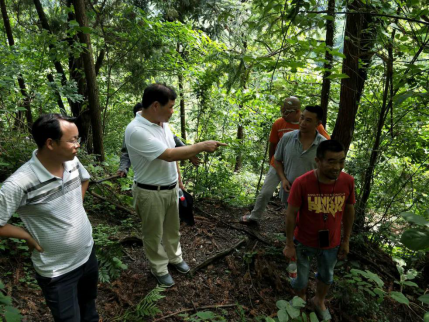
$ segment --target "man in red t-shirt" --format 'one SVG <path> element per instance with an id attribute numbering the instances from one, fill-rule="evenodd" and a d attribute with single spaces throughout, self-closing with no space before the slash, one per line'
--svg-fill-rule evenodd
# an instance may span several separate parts
<path id="1" fill-rule="evenodd" d="M 354 178 L 342 171 L 345 160 L 345 153 L 342 144 L 334 140 L 328 140 L 320 143 L 317 150 L 317 169 L 309 171 L 295 180 L 290 192 L 286 214 L 286 229 L 287 243 L 283 252 L 286 257 L 297 262 L 297 278 L 292 280 L 292 286 L 298 295 L 306 301 L 306 290 L 310 268 L 310 257 L 317 257 L 317 287 L 315 296 L 311 301 L 316 312 L 321 320 L 330 320 L 331 316 L 324 303 L 325 298 L 333 279 L 333 273 L 337 258 L 342 259 L 349 253 L 349 243 L 354 217 L 354 205 L 355 201 L 354 184 Z M 341 240 L 341 226 L 343 226 L 343 235 Z"/>
<path id="2" fill-rule="evenodd" d="M 301 103 L 297 97 L 292 96 L 285 99 L 284 103 L 281 107 L 281 113 L 282 117 L 277 119 L 274 123 L 271 130 L 269 141 L 269 154 L 270 166 L 263 185 L 260 192 L 256 198 L 255 205 L 251 213 L 243 215 L 240 219 L 240 223 L 247 224 L 257 223 L 262 217 L 264 211 L 275 190 L 281 181 L 274 167 L 274 156 L 277 145 L 284 134 L 299 129 L 299 122 L 301 114 Z M 317 131 L 327 139 L 331 139 L 329 135 L 325 130 L 322 124 L 318 124 Z"/>

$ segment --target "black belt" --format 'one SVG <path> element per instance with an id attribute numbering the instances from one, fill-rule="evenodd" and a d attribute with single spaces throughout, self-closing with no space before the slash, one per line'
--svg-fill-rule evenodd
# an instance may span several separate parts
<path id="1" fill-rule="evenodd" d="M 163 186 L 151 185 L 143 184 L 136 182 L 134 183 L 140 188 L 150 190 L 171 190 L 175 188 L 177 184 L 177 182 L 175 182 L 172 184 L 167 186 Z"/>

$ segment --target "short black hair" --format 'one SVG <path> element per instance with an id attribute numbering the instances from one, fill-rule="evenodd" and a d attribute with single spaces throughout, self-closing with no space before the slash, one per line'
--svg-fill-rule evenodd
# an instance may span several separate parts
<path id="1" fill-rule="evenodd" d="M 178 97 L 174 89 L 164 84 L 156 83 L 148 86 L 144 91 L 142 102 L 142 105 L 144 109 L 148 108 L 152 103 L 158 101 L 162 105 L 166 105 L 170 100 L 174 100 Z"/>
<path id="2" fill-rule="evenodd" d="M 345 151 L 344 147 L 342 143 L 336 140 L 326 140 L 321 142 L 318 146 L 317 150 L 316 155 L 319 160 L 322 160 L 325 156 L 325 152 L 327 151 L 336 152 L 340 152 Z"/>
<path id="3" fill-rule="evenodd" d="M 318 105 L 307 105 L 304 110 L 306 110 L 317 115 L 317 118 L 320 122 L 323 118 L 323 109 Z"/>
<path id="4" fill-rule="evenodd" d="M 141 111 L 143 108 L 143 106 L 141 102 L 138 102 L 133 108 L 133 116 L 135 116 L 137 112 Z"/>
<path id="5" fill-rule="evenodd" d="M 61 129 L 60 120 L 63 120 L 69 122 L 74 123 L 75 119 L 60 115 L 60 114 L 49 113 L 41 115 L 32 125 L 32 136 L 38 147 L 40 150 L 45 144 L 47 139 L 50 138 L 53 140 L 59 141 L 62 137 L 63 133 Z"/>

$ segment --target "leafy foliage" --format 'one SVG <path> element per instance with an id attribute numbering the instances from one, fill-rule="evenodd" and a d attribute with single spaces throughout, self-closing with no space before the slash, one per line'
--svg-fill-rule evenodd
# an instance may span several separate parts
<path id="1" fill-rule="evenodd" d="M 20 322 L 22 318 L 21 314 L 20 313 L 16 308 L 12 306 L 12 298 L 3 294 L 5 286 L 4 285 L 2 281 L 0 279 L 0 319 L 4 318 L 6 322 Z"/>
<path id="2" fill-rule="evenodd" d="M 166 289 L 158 286 L 152 290 L 134 307 L 127 310 L 125 314 L 121 317 L 121 321 L 142 321 L 142 318 L 149 317 L 153 317 L 162 312 L 156 307 L 156 303 L 161 299 L 166 297 L 160 294 Z"/>

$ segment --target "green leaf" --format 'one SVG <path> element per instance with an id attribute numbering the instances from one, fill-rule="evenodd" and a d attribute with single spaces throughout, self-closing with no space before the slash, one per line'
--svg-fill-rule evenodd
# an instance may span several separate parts
<path id="1" fill-rule="evenodd" d="M 286 308 L 287 312 L 290 316 L 293 320 L 294 319 L 300 316 L 300 310 L 294 307 L 288 303 L 287 302 L 287 306 Z"/>
<path id="2" fill-rule="evenodd" d="M 298 308 L 298 307 L 300 308 L 305 306 L 306 304 L 306 303 L 303 299 L 298 296 L 295 296 L 292 300 L 292 306 Z"/>
<path id="3" fill-rule="evenodd" d="M 339 79 L 348 78 L 350 77 L 346 74 L 342 73 L 340 74 L 332 74 L 329 76 L 325 78 L 329 79 Z"/>
<path id="4" fill-rule="evenodd" d="M 265 320 L 267 322 L 275 322 L 275 320 L 270 317 L 266 317 Z"/>
<path id="5" fill-rule="evenodd" d="M 409 281 L 404 281 L 403 284 L 409 286 L 415 287 L 419 287 L 416 283 Z"/>
<path id="6" fill-rule="evenodd" d="M 310 315 L 310 322 L 319 322 L 319 318 L 318 320 L 316 313 L 315 312 L 311 312 Z"/>
<path id="7" fill-rule="evenodd" d="M 285 322 L 289 321 L 289 317 L 287 312 L 283 309 L 282 309 L 277 312 L 277 315 L 279 322 Z"/>
<path id="8" fill-rule="evenodd" d="M 385 293 L 382 289 L 378 288 L 374 288 L 373 292 L 374 290 L 374 294 L 375 293 L 381 297 L 383 297 Z"/>
<path id="9" fill-rule="evenodd" d="M 215 318 L 216 318 L 216 316 L 213 312 L 209 311 L 204 311 L 202 312 L 197 312 L 196 315 L 200 318 L 204 320 L 211 320 Z"/>
<path id="10" fill-rule="evenodd" d="M 429 322 L 429 312 L 426 312 L 423 319 L 424 319 L 424 322 Z"/>
<path id="11" fill-rule="evenodd" d="M 10 297 L 5 296 L 4 294 L 0 292 L 0 304 L 7 305 L 12 305 L 12 301 Z"/>
<path id="12" fill-rule="evenodd" d="M 286 309 L 286 307 L 288 303 L 288 302 L 284 300 L 280 300 L 276 302 L 276 304 L 277 308 L 282 309 Z"/>
<path id="13" fill-rule="evenodd" d="M 4 316 L 6 320 L 6 322 L 20 322 L 22 318 L 22 317 L 19 310 L 11 306 L 6 306 L 4 310 Z"/>
<path id="14" fill-rule="evenodd" d="M 400 241 L 404 244 L 404 245 L 410 249 L 415 251 L 422 250 L 428 248 L 429 248 L 429 230 L 427 229 L 416 228 L 412 228 L 407 230 L 402 234 Z"/>
<path id="15" fill-rule="evenodd" d="M 429 294 L 427 294 L 420 296 L 418 299 L 418 301 L 422 302 L 426 304 L 429 304 Z"/>
<path id="16" fill-rule="evenodd" d="M 413 223 L 421 226 L 425 226 L 429 227 L 429 221 L 428 221 L 424 218 L 423 217 L 410 212 L 404 212 L 400 214 L 404 219 L 411 223 Z"/>
<path id="17" fill-rule="evenodd" d="M 89 27 L 80 27 L 80 31 L 83 33 L 87 34 L 91 33 L 92 29 Z"/>
<path id="18" fill-rule="evenodd" d="M 404 304 L 409 305 L 409 301 L 405 296 L 403 293 L 399 292 L 392 291 L 389 295 L 395 300 L 400 303 Z"/>
<path id="19" fill-rule="evenodd" d="M 4 287 L 5 287 L 3 282 L 0 280 L 0 289 L 4 289 Z"/>

